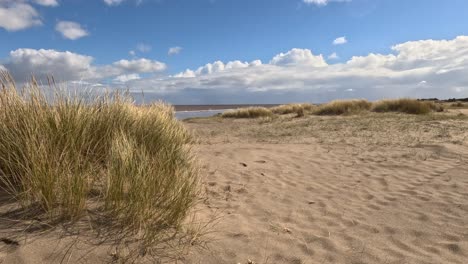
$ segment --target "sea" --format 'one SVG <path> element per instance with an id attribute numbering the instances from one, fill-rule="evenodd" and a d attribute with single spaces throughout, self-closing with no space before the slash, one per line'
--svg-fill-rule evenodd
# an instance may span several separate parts
<path id="1" fill-rule="evenodd" d="M 202 117 L 208 117 L 216 115 L 224 112 L 230 110 L 239 108 L 252 107 L 268 107 L 266 108 L 277 106 L 278 104 L 234 104 L 230 105 L 174 105 L 175 109 L 175 114 L 177 119 L 181 120 L 189 118 Z"/>
<path id="2" fill-rule="evenodd" d="M 176 118 L 180 120 L 187 119 L 187 118 L 204 117 L 208 117 L 223 113 L 225 111 L 230 110 L 228 109 L 224 109 L 222 110 L 208 110 L 188 111 L 176 111 L 175 114 Z"/>

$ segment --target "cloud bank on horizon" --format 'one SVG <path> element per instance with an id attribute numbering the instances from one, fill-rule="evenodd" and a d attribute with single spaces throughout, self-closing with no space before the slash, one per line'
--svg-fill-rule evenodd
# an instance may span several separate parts
<path id="1" fill-rule="evenodd" d="M 385 97 L 459 97 L 468 95 L 468 36 L 460 36 L 451 40 L 430 40 L 412 41 L 395 45 L 391 48 L 396 54 L 370 54 L 366 56 L 355 56 L 343 63 L 330 64 L 320 55 L 314 55 L 311 50 L 294 48 L 287 52 L 274 55 L 270 61 L 264 63 L 259 60 L 245 62 L 237 60 L 227 62 L 217 61 L 173 75 L 161 74 L 167 67 L 165 63 L 143 59 L 117 61 L 109 65 L 94 65 L 93 57 L 66 51 L 22 49 L 12 51 L 3 66 L 10 71 L 15 78 L 25 82 L 32 72 L 38 77 L 53 73 L 61 81 L 73 81 L 82 80 L 91 83 L 113 87 L 128 87 L 137 92 L 142 90 L 149 95 L 184 98 L 196 91 L 209 99 L 209 92 L 214 92 L 222 101 L 229 102 L 230 97 L 234 99 L 249 98 L 258 99 L 267 95 L 268 101 L 279 101 L 284 94 L 296 94 L 296 99 L 305 96 L 324 99 L 356 97 L 374 99 Z M 146 77 L 140 76 L 147 73 L 154 74 Z M 103 81 L 110 78 L 111 82 Z"/>

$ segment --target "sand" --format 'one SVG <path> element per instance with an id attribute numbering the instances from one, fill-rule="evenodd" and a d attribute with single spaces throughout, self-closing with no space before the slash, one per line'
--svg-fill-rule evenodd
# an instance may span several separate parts
<path id="1" fill-rule="evenodd" d="M 371 114 L 363 116 L 337 117 L 317 117 L 243 120 L 201 119 L 186 121 L 187 126 L 200 138 L 195 148 L 202 166 L 204 197 L 198 206 L 200 218 L 209 219 L 219 217 L 210 233 L 200 239 L 206 243 L 206 248 L 194 247 L 189 254 L 169 263 L 400 263 L 468 263 L 468 119 L 455 113 L 422 117 L 392 114 Z M 66 249 L 57 250 L 56 237 L 51 235 L 35 235 L 33 239 L 20 240 L 18 245 L 10 245 L 0 241 L 0 260 L 4 263 L 60 263 L 60 253 Z M 73 247 L 73 253 L 62 263 L 96 263 L 113 261 L 108 250 L 98 249 L 80 258 L 89 246 Z M 5 238 L 12 234 L 12 229 L 3 228 L 0 235 Z M 141 262 L 158 263 L 147 259 Z"/>

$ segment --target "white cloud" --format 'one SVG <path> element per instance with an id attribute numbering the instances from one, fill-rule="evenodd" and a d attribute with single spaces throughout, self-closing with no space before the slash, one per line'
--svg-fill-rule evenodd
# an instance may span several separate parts
<path id="1" fill-rule="evenodd" d="M 104 0 L 104 3 L 110 6 L 113 6 L 121 4 L 124 0 Z"/>
<path id="2" fill-rule="evenodd" d="M 13 75 L 15 77 L 21 81 L 28 79 L 31 74 L 37 75 L 39 77 L 51 74 L 54 74 L 57 79 L 64 80 L 78 80 L 89 76 L 91 65 L 93 58 L 89 56 L 82 55 L 66 51 L 67 52 L 61 52 L 53 50 L 48 50 L 42 49 L 38 50 L 32 49 L 19 49 L 10 52 L 10 55 L 5 66 Z"/>
<path id="3" fill-rule="evenodd" d="M 113 63 L 113 66 L 120 69 L 124 72 L 131 72 L 146 73 L 157 72 L 165 70 L 167 66 L 163 63 L 162 62 L 149 60 L 150 59 L 140 58 L 142 59 L 132 60 L 121 60 Z"/>
<path id="4" fill-rule="evenodd" d="M 342 45 L 347 43 L 348 42 L 346 38 L 346 37 L 343 36 L 343 37 L 336 38 L 333 42 L 333 45 Z"/>
<path id="5" fill-rule="evenodd" d="M 132 80 L 136 80 L 141 79 L 140 75 L 136 73 L 132 74 L 122 75 L 120 75 L 115 78 L 114 77 L 114 82 L 121 83 L 125 83 Z"/>
<path id="6" fill-rule="evenodd" d="M 35 26 L 42 25 L 42 22 L 36 9 L 30 5 L 20 0 L 16 1 L 2 0 L 4 1 L 0 1 L 0 27 L 8 31 L 16 31 L 25 29 L 31 27 Z"/>
<path id="7" fill-rule="evenodd" d="M 83 55 L 67 51 L 64 52 L 53 50 L 18 49 L 11 52 L 4 65 L 20 83 L 26 80 L 33 74 L 39 79 L 41 79 L 48 75 L 53 75 L 58 81 L 69 81 L 86 80 L 99 81 L 111 77 L 117 78 L 121 75 L 120 80 L 133 80 L 137 79 L 135 74 L 144 73 L 154 73 L 162 71 L 167 68 L 164 63 L 147 59 L 129 60 L 122 60 L 106 65 L 93 65 L 94 57 Z"/>
<path id="8" fill-rule="evenodd" d="M 86 36 L 90 34 L 87 31 L 81 27 L 81 25 L 75 22 L 67 21 L 59 21 L 56 25 L 55 29 L 62 34 L 63 37 L 71 40 L 75 40 Z"/>
<path id="9" fill-rule="evenodd" d="M 319 6 L 324 6 L 331 2 L 349 2 L 352 0 L 303 0 L 304 3 L 309 4 L 313 4 Z"/>
<path id="10" fill-rule="evenodd" d="M 281 53 L 272 58 L 269 64 L 281 66 L 296 65 L 306 65 L 316 67 L 321 67 L 328 66 L 324 59 L 322 55 L 314 56 L 311 51 L 307 49 L 301 49 L 295 48 L 285 53 Z"/>
<path id="11" fill-rule="evenodd" d="M 140 52 L 145 53 L 151 51 L 152 47 L 150 45 L 142 43 L 139 43 L 136 47 L 136 49 Z"/>
<path id="12" fill-rule="evenodd" d="M 209 63 L 205 65 L 200 67 L 196 70 L 192 70 L 188 69 L 185 71 L 174 75 L 174 77 L 188 78 L 197 76 L 213 74 L 231 70 L 240 69 L 262 65 L 262 63 L 260 60 L 256 60 L 249 63 L 237 60 L 235 61 L 231 61 L 226 64 L 221 61 L 217 61 L 213 63 Z"/>
<path id="13" fill-rule="evenodd" d="M 331 54 L 328 56 L 328 59 L 333 60 L 339 59 L 339 57 L 337 53 L 335 52 Z"/>
<path id="14" fill-rule="evenodd" d="M 174 55 L 179 54 L 182 50 L 184 48 L 177 46 L 175 47 L 171 47 L 168 51 L 168 55 Z"/>
<path id="15" fill-rule="evenodd" d="M 134 50 L 130 50 L 129 53 L 131 56 L 135 56 L 136 54 L 136 52 Z"/>
<path id="16" fill-rule="evenodd" d="M 47 6 L 58 6 L 58 4 L 59 4 L 57 0 L 34 0 L 35 3 L 40 5 Z"/>

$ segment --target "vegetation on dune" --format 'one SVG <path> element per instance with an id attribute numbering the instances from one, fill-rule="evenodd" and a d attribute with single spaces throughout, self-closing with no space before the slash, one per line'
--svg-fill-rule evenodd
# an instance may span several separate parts
<path id="1" fill-rule="evenodd" d="M 314 108 L 315 106 L 311 104 L 305 103 L 301 103 L 303 104 L 287 104 L 278 106 L 271 108 L 271 111 L 275 114 L 283 115 L 288 114 L 295 114 L 299 117 L 304 116 L 307 112 L 311 112 Z"/>
<path id="2" fill-rule="evenodd" d="M 282 105 L 270 108 L 256 107 L 243 108 L 225 112 L 221 116 L 225 118 L 247 118 L 270 117 L 276 115 L 296 114 L 297 117 L 301 117 L 307 114 L 322 115 L 344 115 L 357 114 L 370 111 L 377 112 L 398 112 L 410 114 L 426 114 L 430 112 L 440 112 L 444 111 L 444 107 L 442 104 L 431 101 L 421 101 L 413 99 L 405 99 L 387 100 L 382 100 L 373 103 L 363 99 L 345 100 L 337 100 L 318 106 L 306 103 L 300 104 L 290 104 Z M 452 104 L 452 107 L 464 107 L 462 103 Z"/>
<path id="3" fill-rule="evenodd" d="M 0 181 L 3 188 L 19 200 L 24 207 L 39 209 L 52 219 L 77 220 L 89 209 L 88 201 L 92 196 L 100 211 L 105 213 L 109 223 L 113 223 L 124 232 L 136 234 L 148 244 L 154 242 L 161 230 L 179 226 L 194 204 L 199 193 L 198 168 L 190 148 L 191 136 L 182 124 L 174 118 L 172 107 L 161 103 L 143 108 L 135 107 L 127 96 L 118 93 L 94 98 L 66 94 L 55 89 L 51 95 L 44 93 L 36 82 L 32 82 L 20 93 L 8 73 L 1 73 L 0 84 Z"/>
<path id="4" fill-rule="evenodd" d="M 365 100 L 361 100 L 355 99 L 357 100 L 337 100 L 321 105 L 315 110 L 314 109 L 313 114 L 318 115 L 336 115 L 353 114 L 358 113 L 364 111 L 368 111 L 373 104 Z"/>
<path id="5" fill-rule="evenodd" d="M 456 103 L 452 103 L 450 106 L 450 107 L 457 108 L 464 108 L 468 106 L 468 104 L 466 104 L 462 102 L 454 102 Z"/>
<path id="6" fill-rule="evenodd" d="M 272 111 L 270 109 L 263 107 L 250 107 L 246 108 L 243 108 L 227 111 L 222 114 L 221 117 L 226 118 L 251 118 L 268 117 L 273 115 Z"/>
<path id="7" fill-rule="evenodd" d="M 378 101 L 374 103 L 371 110 L 375 112 L 398 112 L 410 114 L 427 114 L 433 111 L 440 112 L 444 110 L 443 106 L 430 101 L 421 101 L 410 99 L 402 98 L 404 99 L 388 100 L 384 100 Z"/>

